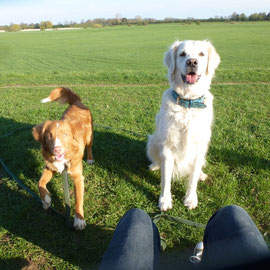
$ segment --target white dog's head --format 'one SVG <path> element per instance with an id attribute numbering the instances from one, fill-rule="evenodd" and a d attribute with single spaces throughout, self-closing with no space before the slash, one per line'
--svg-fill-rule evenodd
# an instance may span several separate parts
<path id="1" fill-rule="evenodd" d="M 189 89 L 194 92 L 195 89 L 203 88 L 208 90 L 212 78 L 214 74 L 216 69 L 220 62 L 220 58 L 212 44 L 208 41 L 197 41 L 188 40 L 184 41 L 177 41 L 173 43 L 169 49 L 165 54 L 164 60 L 164 64 L 168 67 L 168 77 L 170 84 L 172 88 L 184 88 L 186 93 Z"/>

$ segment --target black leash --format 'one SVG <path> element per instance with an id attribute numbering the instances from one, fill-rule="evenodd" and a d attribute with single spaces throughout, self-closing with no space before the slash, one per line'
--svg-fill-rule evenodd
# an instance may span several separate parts
<path id="1" fill-rule="evenodd" d="M 163 212 L 160 212 L 162 213 L 156 215 L 153 219 L 153 221 L 156 225 L 157 224 L 161 217 L 174 221 L 177 223 L 185 224 L 188 225 L 196 227 L 196 228 L 205 229 L 206 225 L 204 224 L 199 223 L 185 219 L 178 217 L 168 215 Z"/>
<path id="2" fill-rule="evenodd" d="M 199 223 L 188 220 L 178 217 L 168 215 L 163 212 L 159 213 L 161 214 L 157 214 L 156 217 L 155 215 L 152 221 L 157 225 L 161 217 L 162 217 L 169 220 L 173 221 L 180 224 L 184 224 L 188 225 L 193 226 L 200 229 L 205 229 L 206 225 L 204 224 Z M 166 249 L 167 245 L 166 239 L 161 235 L 160 234 L 160 239 L 161 247 L 163 251 Z"/>

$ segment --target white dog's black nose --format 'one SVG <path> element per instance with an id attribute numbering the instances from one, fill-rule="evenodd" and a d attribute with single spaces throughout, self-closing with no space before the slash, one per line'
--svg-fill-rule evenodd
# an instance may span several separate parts
<path id="1" fill-rule="evenodd" d="M 192 67 L 197 67 L 198 63 L 198 60 L 194 58 L 191 58 L 186 61 L 187 66 Z"/>

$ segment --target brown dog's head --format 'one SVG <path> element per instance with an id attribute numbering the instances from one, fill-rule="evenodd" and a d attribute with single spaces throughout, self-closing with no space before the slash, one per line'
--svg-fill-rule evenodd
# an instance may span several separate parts
<path id="1" fill-rule="evenodd" d="M 38 125 L 33 128 L 33 136 L 36 141 L 40 142 L 42 146 L 45 151 L 49 151 L 54 157 L 56 161 L 61 161 L 65 159 L 66 151 L 67 153 L 72 145 L 73 145 L 74 133 L 70 124 L 66 121 L 61 120 L 59 121 L 46 121 L 45 123 Z"/>

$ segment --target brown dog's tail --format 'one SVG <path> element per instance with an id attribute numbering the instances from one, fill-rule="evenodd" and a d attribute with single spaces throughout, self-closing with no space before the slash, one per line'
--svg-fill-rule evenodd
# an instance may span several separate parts
<path id="1" fill-rule="evenodd" d="M 69 89 L 67 88 L 60 87 L 53 90 L 51 92 L 47 98 L 41 100 L 41 103 L 45 103 L 54 101 L 58 101 L 61 103 L 68 103 L 71 105 L 78 101 L 81 101 L 80 97 Z"/>

